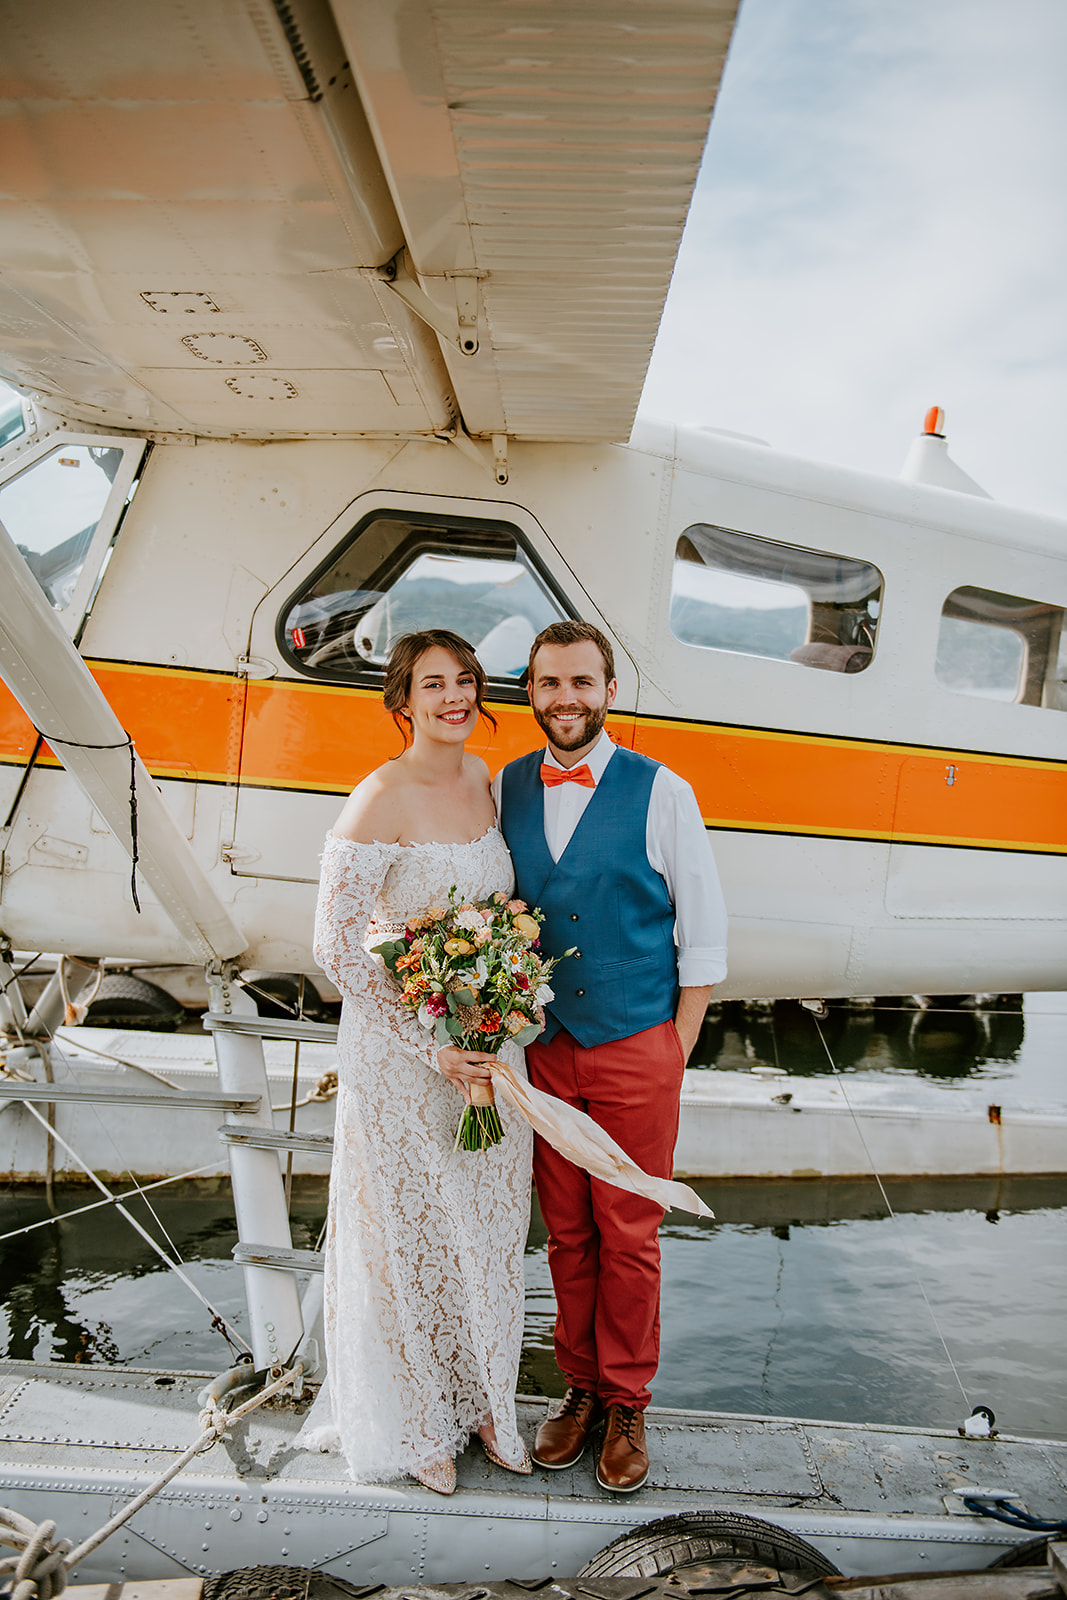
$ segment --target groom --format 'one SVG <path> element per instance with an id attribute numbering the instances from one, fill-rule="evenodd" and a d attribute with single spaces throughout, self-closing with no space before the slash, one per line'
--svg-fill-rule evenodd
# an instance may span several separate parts
<path id="1" fill-rule="evenodd" d="M 712 853 L 692 788 L 668 769 L 612 742 L 603 727 L 616 693 L 612 646 L 600 630 L 586 622 L 553 623 L 535 639 L 529 659 L 528 692 L 535 718 L 547 737 L 547 746 L 507 765 L 493 783 L 502 829 L 514 859 L 518 895 L 546 913 L 540 939 L 546 956 L 578 948 L 556 971 L 543 1034 L 526 1052 L 530 1082 L 589 1113 L 649 1174 L 671 1177 L 683 1070 L 704 1016 L 712 985 L 725 975 L 726 916 Z M 650 1470 L 642 1422 L 659 1356 L 659 1225 L 664 1211 L 651 1201 L 591 1178 L 538 1137 L 533 1172 L 549 1236 L 549 1261 L 557 1302 L 555 1354 L 569 1385 L 562 1406 L 537 1432 L 532 1456 L 543 1468 L 564 1469 L 579 1460 L 599 1423 L 606 1421 L 596 1471 L 601 1487 L 622 1494 L 641 1488 Z"/>

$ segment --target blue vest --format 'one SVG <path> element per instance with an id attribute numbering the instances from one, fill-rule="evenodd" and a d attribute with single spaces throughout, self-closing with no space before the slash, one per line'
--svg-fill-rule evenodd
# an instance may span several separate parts
<path id="1" fill-rule="evenodd" d="M 674 1017 L 678 991 L 677 958 L 674 937 L 675 912 L 664 880 L 649 864 L 646 845 L 647 814 L 658 763 L 621 747 L 616 749 L 559 862 L 554 864 L 545 839 L 541 749 L 507 765 L 502 775 L 500 825 L 513 857 L 519 897 L 545 913 L 540 942 L 546 955 L 561 957 L 565 949 L 576 945 L 582 954 L 562 960 L 550 981 L 556 997 L 546 1011 L 545 1041 L 562 1027 L 587 1048 L 630 1036 Z"/>

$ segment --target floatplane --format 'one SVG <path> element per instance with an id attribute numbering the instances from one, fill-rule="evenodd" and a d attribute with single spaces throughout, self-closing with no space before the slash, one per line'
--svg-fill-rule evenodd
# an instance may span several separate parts
<path id="1" fill-rule="evenodd" d="M 249 1303 L 247 1361 L 204 1386 L 203 1376 L 0 1365 L 3 1500 L 32 1521 L 52 1517 L 77 1548 L 60 1558 L 82 1578 L 163 1577 L 286 1561 L 375 1582 L 661 1571 L 720 1542 L 856 1572 L 982 1564 L 1026 1535 L 987 1514 L 1005 1497 L 1054 1518 L 1066 1447 L 1048 1442 L 690 1413 L 656 1413 L 658 1469 L 636 1501 L 605 1503 L 582 1471 L 505 1487 L 469 1460 L 447 1505 L 414 1488 L 348 1483 L 334 1458 L 293 1452 L 300 1384 L 317 1375 L 317 1259 L 292 1249 L 278 1160 L 314 1136 L 274 1125 L 263 1041 L 328 1044 L 322 1023 L 261 1017 L 240 978 L 253 968 L 308 974 L 317 853 L 342 793 L 395 748 L 377 693 L 391 640 L 409 628 L 445 624 L 474 640 L 490 677 L 498 731 L 483 746 L 494 768 L 530 745 L 522 667 L 534 632 L 562 615 L 594 618 L 614 640 L 620 672 L 613 736 L 689 777 L 714 837 L 733 923 L 729 997 L 829 997 L 1059 988 L 1066 945 L 1065 525 L 994 504 L 949 458 L 936 407 L 898 482 L 801 461 L 733 436 L 632 422 L 735 20 L 735 0 L 565 8 L 473 0 L 194 0 L 177 7 L 112 0 L 1 11 L 7 102 L 0 369 L 20 395 L 0 426 L 0 814 L 3 1019 L 15 1063 L 0 1089 L 18 1118 L 60 1103 L 148 1104 L 156 1130 L 193 1105 L 179 1085 L 53 1083 L 49 1041 L 101 957 L 205 967 L 218 1075 L 201 1108 L 224 1119 Z M 32 1008 L 19 997 L 17 950 L 70 957 Z"/>

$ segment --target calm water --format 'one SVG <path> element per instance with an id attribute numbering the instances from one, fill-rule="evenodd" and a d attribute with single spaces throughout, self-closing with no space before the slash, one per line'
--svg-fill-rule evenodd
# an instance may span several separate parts
<path id="1" fill-rule="evenodd" d="M 658 1403 L 752 1413 L 953 1426 L 978 1402 L 991 1405 L 1005 1431 L 1067 1435 L 1067 1179 L 896 1182 L 887 1191 L 896 1217 L 890 1218 L 872 1181 L 711 1182 L 701 1186 L 717 1221 L 669 1220 L 664 1226 L 663 1355 L 653 1397 Z M 215 1371 L 227 1364 L 225 1349 L 199 1305 L 119 1218 L 105 1209 L 72 1214 L 93 1198 L 84 1188 L 61 1191 L 62 1219 L 0 1242 L 0 1346 L 22 1359 L 124 1363 Z M 842 1070 L 874 1076 L 911 1073 L 954 1087 L 1000 1078 L 1002 1098 L 1064 1102 L 1067 997 L 1042 995 L 994 1016 L 875 1009 L 834 1011 L 821 1026 Z M 130 1204 L 147 1227 L 163 1226 L 205 1294 L 240 1326 L 243 1319 L 242 1278 L 229 1259 L 236 1236 L 227 1184 L 153 1190 L 154 1220 L 141 1200 Z M 727 1006 L 706 1025 L 697 1056 L 710 1070 L 762 1064 L 809 1072 L 829 1070 L 812 1018 L 797 1007 L 777 1007 L 769 1016 Z M 552 1300 L 541 1221 L 536 1213 L 527 1254 L 527 1316 L 521 1387 L 528 1391 L 562 1391 L 551 1354 Z M 305 1179 L 294 1198 L 294 1244 L 314 1246 L 325 1212 L 325 1184 Z M 48 1218 L 40 1190 L 0 1192 L 0 1234 Z M 934 1326 L 935 1315 L 967 1393 L 966 1404 Z"/>

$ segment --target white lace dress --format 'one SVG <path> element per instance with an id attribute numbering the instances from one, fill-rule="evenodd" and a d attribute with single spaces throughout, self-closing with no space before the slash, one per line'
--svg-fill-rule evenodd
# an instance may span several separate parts
<path id="1" fill-rule="evenodd" d="M 323 856 L 315 941 L 315 957 L 345 997 L 339 1033 L 339 1085 L 325 1265 L 325 1331 L 328 1380 L 301 1442 L 322 1448 L 332 1440 L 322 1426 L 327 1405 L 352 1477 L 362 1481 L 397 1477 L 463 1448 L 478 1425 L 492 1416 L 501 1454 L 511 1462 L 523 1457 L 513 1407 L 524 1316 L 523 1254 L 529 1222 L 532 1134 L 525 1120 L 501 1103 L 504 1141 L 483 1154 L 452 1149 L 463 1097 L 436 1068 L 434 1037 L 398 1004 L 396 983 L 366 948 L 398 933 L 407 918 L 446 901 L 452 885 L 472 900 L 513 888 L 510 854 L 496 827 L 468 844 L 365 845 L 328 835 Z M 525 1077 L 521 1051 L 508 1045 L 505 1060 Z"/>

